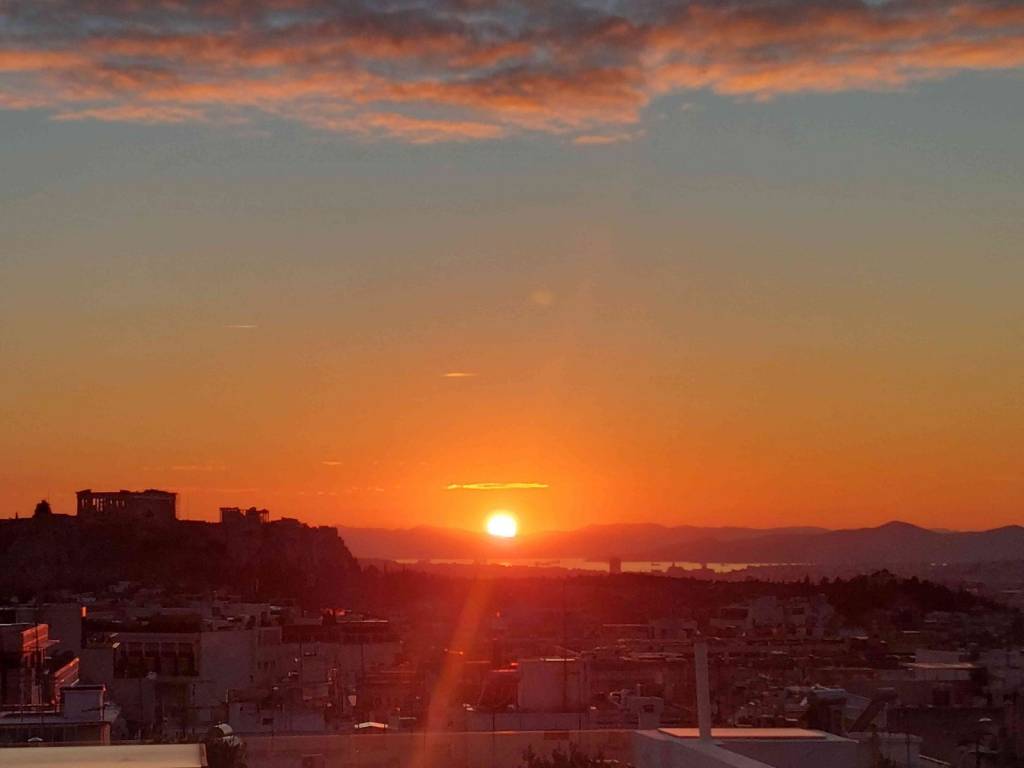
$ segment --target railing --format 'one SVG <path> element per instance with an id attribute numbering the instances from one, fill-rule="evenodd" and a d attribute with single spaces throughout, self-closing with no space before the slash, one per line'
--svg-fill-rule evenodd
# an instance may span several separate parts
<path id="1" fill-rule="evenodd" d="M 46 704 L 28 704 L 24 705 L 12 704 L 4 705 L 0 706 L 0 713 L 15 712 L 38 714 L 52 714 L 59 713 L 59 708 L 52 703 Z"/>

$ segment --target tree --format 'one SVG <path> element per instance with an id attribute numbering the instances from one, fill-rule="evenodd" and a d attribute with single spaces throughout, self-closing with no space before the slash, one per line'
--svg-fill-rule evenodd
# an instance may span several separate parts
<path id="1" fill-rule="evenodd" d="M 35 518 L 52 516 L 53 512 L 49 503 L 45 498 L 35 505 L 33 516 Z"/>
<path id="2" fill-rule="evenodd" d="M 218 740 L 205 743 L 208 765 L 212 768 L 247 768 L 248 763 L 246 757 L 245 746 L 236 739 L 234 743 L 224 740 Z"/>
<path id="3" fill-rule="evenodd" d="M 549 756 L 538 755 L 531 746 L 523 753 L 524 768 L 606 768 L 610 765 L 620 765 L 617 761 L 605 760 L 602 754 L 593 757 L 580 750 L 575 743 L 570 742 L 567 753 L 557 746 Z"/>
<path id="4" fill-rule="evenodd" d="M 212 768 L 248 768 L 245 744 L 238 737 L 234 735 L 232 729 L 227 724 L 220 724 L 209 729 L 204 740 L 208 764 Z"/>

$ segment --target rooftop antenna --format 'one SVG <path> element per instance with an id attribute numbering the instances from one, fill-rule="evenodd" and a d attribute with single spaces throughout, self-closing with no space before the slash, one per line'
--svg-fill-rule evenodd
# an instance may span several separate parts
<path id="1" fill-rule="evenodd" d="M 708 645 L 706 640 L 700 639 L 695 642 L 694 651 L 696 683 L 697 709 L 699 738 L 703 741 L 711 741 L 712 737 L 711 730 L 711 708 L 708 663 Z"/>
<path id="2" fill-rule="evenodd" d="M 566 605 L 566 596 L 567 574 L 564 574 L 562 581 L 562 645 L 561 653 L 562 659 L 562 709 L 563 713 L 568 711 L 567 687 L 568 679 L 568 659 L 567 636 Z"/>

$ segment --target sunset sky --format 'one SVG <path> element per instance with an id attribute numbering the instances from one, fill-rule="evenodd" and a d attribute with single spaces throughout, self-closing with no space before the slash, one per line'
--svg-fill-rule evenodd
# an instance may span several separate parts
<path id="1" fill-rule="evenodd" d="M 480 528 L 489 509 L 511 509 L 524 531 L 607 522 L 851 527 L 901 519 L 936 527 L 977 528 L 1024 522 L 1024 2 L 796 0 L 703 2 L 480 0 L 193 2 L 0 0 L 0 515 L 28 514 L 42 496 L 71 513 L 74 490 L 159 487 L 179 491 L 181 516 L 213 519 L 218 506 L 253 504 L 312 522 L 395 527 L 425 523 Z"/>

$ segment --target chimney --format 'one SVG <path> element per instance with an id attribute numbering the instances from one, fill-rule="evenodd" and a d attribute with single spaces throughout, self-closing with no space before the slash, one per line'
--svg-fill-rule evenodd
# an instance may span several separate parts
<path id="1" fill-rule="evenodd" d="M 702 741 L 711 741 L 711 708 L 708 665 L 708 646 L 706 641 L 698 640 L 694 645 L 695 658 L 696 690 L 699 737 Z"/>

